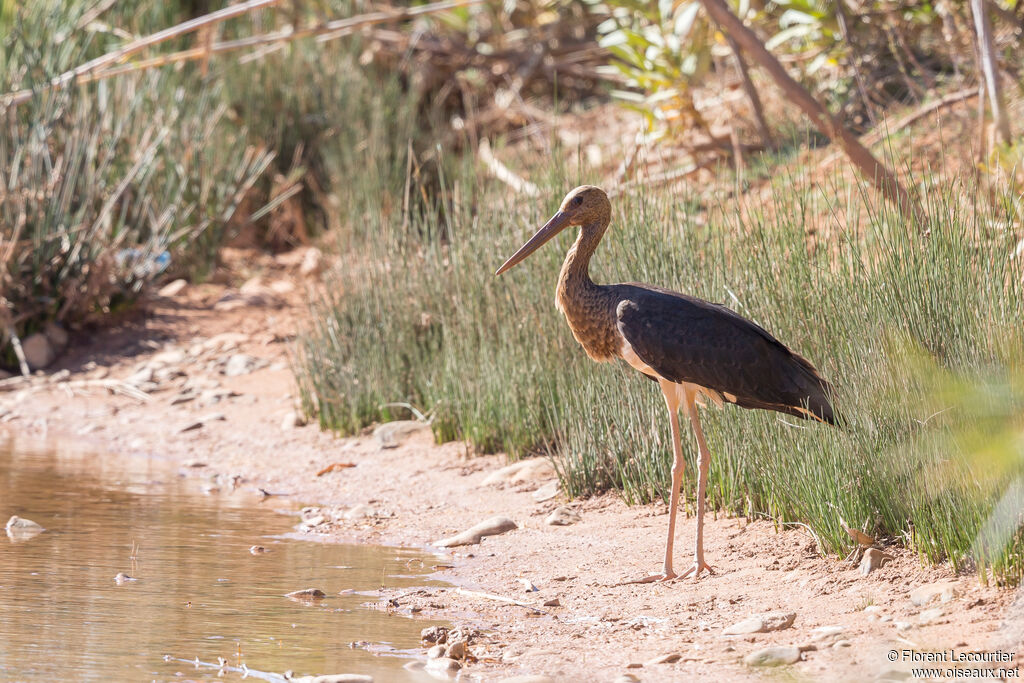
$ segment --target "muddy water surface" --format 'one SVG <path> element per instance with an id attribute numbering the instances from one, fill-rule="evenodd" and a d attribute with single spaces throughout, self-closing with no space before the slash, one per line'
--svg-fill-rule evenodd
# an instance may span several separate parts
<path id="1" fill-rule="evenodd" d="M 382 682 L 423 680 L 401 669 L 409 649 L 417 647 L 419 631 L 432 623 L 378 608 L 377 588 L 428 585 L 433 556 L 407 549 L 321 544 L 288 537 L 298 518 L 279 513 L 284 499 L 272 498 L 261 505 L 223 493 L 201 494 L 196 480 L 153 458 L 113 458 L 10 449 L 0 445 L 0 525 L 12 515 L 33 519 L 48 531 L 18 542 L 0 535 L 0 681 L 62 680 L 122 681 L 242 679 L 241 666 L 250 668 L 249 678 L 280 681 L 279 673 L 292 669 L 296 674 L 365 673 Z M 308 604 L 282 597 L 285 593 L 309 587 L 320 588 L 328 597 Z M 118 584 L 114 578 L 120 572 L 136 579 Z M 250 554 L 253 544 L 267 548 L 266 554 Z M 218 657 L 226 662 L 218 672 Z"/>

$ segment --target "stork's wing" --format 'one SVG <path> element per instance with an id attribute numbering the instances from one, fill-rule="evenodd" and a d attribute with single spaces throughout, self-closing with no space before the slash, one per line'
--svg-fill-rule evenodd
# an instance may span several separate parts
<path id="1" fill-rule="evenodd" d="M 666 379 L 675 382 L 687 382 L 718 391 L 729 401 L 742 407 L 768 409 L 803 417 L 813 417 L 835 424 L 835 416 L 830 400 L 831 388 L 808 361 L 789 349 L 761 327 L 723 306 L 670 291 L 645 285 L 626 284 L 613 286 L 620 302 L 616 310 L 618 330 L 639 358 Z"/>

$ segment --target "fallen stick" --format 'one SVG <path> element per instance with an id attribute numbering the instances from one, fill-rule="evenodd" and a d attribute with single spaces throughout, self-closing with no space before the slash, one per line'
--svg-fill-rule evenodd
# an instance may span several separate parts
<path id="1" fill-rule="evenodd" d="M 538 187 L 533 183 L 518 176 L 500 161 L 494 157 L 487 138 L 481 138 L 478 150 L 478 157 L 494 177 L 510 186 L 515 192 L 536 198 L 540 193 Z"/>
<path id="2" fill-rule="evenodd" d="M 533 610 L 539 613 L 546 614 L 551 614 L 530 604 L 507 597 L 495 594 L 478 591 L 474 591 L 456 587 L 455 592 L 460 595 L 501 602 L 518 606 Z"/>

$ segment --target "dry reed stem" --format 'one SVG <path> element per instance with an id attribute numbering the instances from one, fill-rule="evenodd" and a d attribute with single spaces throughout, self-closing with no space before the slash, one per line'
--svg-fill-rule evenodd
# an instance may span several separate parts
<path id="1" fill-rule="evenodd" d="M 418 7 L 388 11 L 374 12 L 297 29 L 291 26 L 269 33 L 228 41 L 218 42 L 147 59 L 132 64 L 115 67 L 110 66 L 143 49 L 167 40 L 242 14 L 274 4 L 281 0 L 252 0 L 233 6 L 178 25 L 133 42 L 117 50 L 97 58 L 53 79 L 50 88 L 61 88 L 71 83 L 84 84 L 125 74 L 180 62 L 207 59 L 211 55 L 252 47 L 259 47 L 314 36 L 321 42 L 349 35 L 364 27 L 480 4 L 484 0 L 448 0 Z M 35 91 L 28 89 L 0 96 L 0 111 L 30 99 Z"/>

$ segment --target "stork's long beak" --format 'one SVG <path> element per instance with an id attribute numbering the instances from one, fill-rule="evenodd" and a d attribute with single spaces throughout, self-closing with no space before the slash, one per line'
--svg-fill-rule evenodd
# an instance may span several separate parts
<path id="1" fill-rule="evenodd" d="M 496 271 L 495 275 L 500 275 L 519 263 L 569 225 L 569 215 L 560 210 L 553 216 L 514 254 Z"/>

